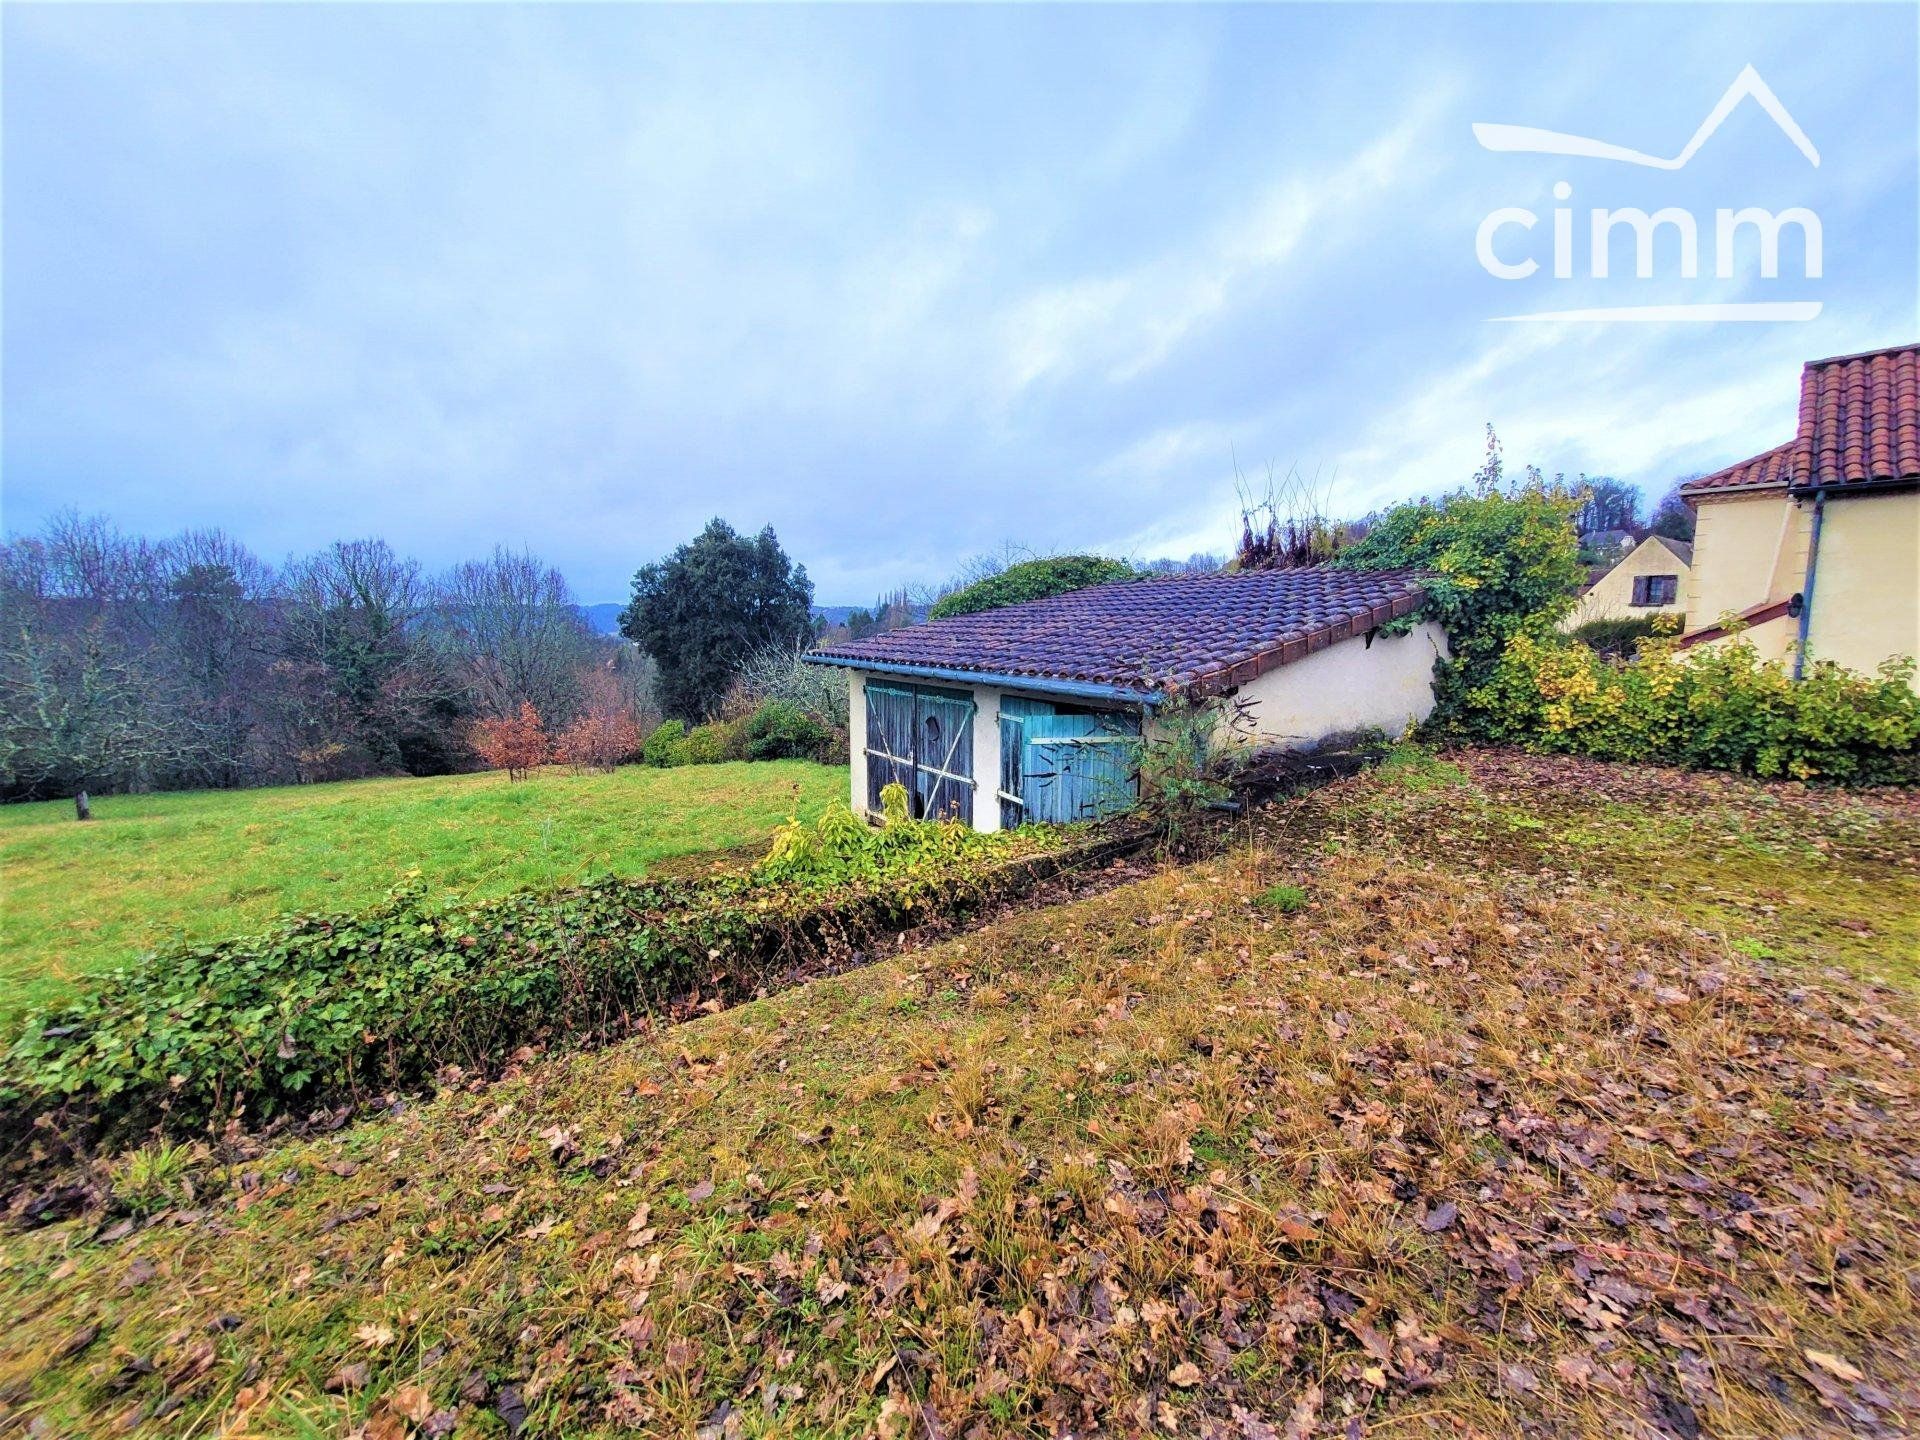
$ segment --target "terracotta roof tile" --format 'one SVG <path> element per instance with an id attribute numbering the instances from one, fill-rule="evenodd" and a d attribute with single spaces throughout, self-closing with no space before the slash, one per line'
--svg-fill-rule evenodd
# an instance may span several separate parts
<path id="1" fill-rule="evenodd" d="M 1809 363 L 1803 371 L 1799 423 L 1792 464 L 1796 484 L 1846 485 L 1920 480 L 1920 344 Z"/>
<path id="2" fill-rule="evenodd" d="M 1920 344 L 1809 362 L 1803 367 L 1797 432 L 1794 440 L 1687 484 L 1683 492 L 1690 496 L 1711 492 L 1782 487 L 1843 486 L 1920 481 Z"/>
<path id="3" fill-rule="evenodd" d="M 1409 571 L 1366 572 L 1311 568 L 1165 577 L 1112 583 L 986 612 L 937 620 L 857 641 L 820 647 L 808 659 L 879 669 L 934 669 L 1111 686 L 1144 695 L 1168 685 L 1199 691 L 1225 689 L 1411 612 L 1421 599 L 1420 575 Z"/>
<path id="4" fill-rule="evenodd" d="M 1749 459 L 1686 483 L 1682 492 L 1689 495 L 1706 492 L 1784 487 L 1790 483 L 1790 464 L 1795 442 L 1790 441 Z"/>

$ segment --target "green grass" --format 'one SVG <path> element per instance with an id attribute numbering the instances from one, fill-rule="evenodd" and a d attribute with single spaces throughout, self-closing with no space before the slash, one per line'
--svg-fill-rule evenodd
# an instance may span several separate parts
<path id="1" fill-rule="evenodd" d="M 1870 1417 L 1849 1433 L 1914 1434 L 1920 1212 L 1910 1108 L 1920 1015 L 1911 993 L 1863 979 L 1869 948 L 1902 949 L 1895 911 L 1920 914 L 1913 807 L 1619 768 L 1472 754 L 1450 758 L 1463 780 L 1414 809 L 1396 776 L 1355 776 L 1301 806 L 1269 807 L 1246 847 L 584 1054 L 532 1057 L 505 1076 L 322 1135 L 112 1161 L 113 1205 L 0 1239 L 0 1427 L 56 1434 L 403 1435 L 422 1413 L 495 1438 L 524 1410 L 528 1437 L 722 1434 L 749 1439 L 1091 1432 L 1175 1435 L 1366 1434 L 1751 1435 L 1838 1433 L 1842 1404 Z M 1704 922 L 1691 877 L 1730 863 L 1763 867 L 1783 935 L 1745 871 L 1723 882 L 1755 905 L 1739 932 Z M 1687 845 L 1639 856 L 1645 825 L 1683 814 Z M 1291 885 L 1313 902 L 1283 920 L 1265 898 Z M 1827 847 L 1820 866 L 1789 858 L 1794 836 Z M 1330 860 L 1310 841 L 1337 829 L 1349 842 Z M 1855 889 L 1883 890 L 1886 912 L 1860 909 Z"/>
<path id="2" fill-rule="evenodd" d="M 1259 895 L 1257 903 L 1263 907 L 1284 914 L 1295 914 L 1306 907 L 1308 899 L 1306 890 L 1298 885 L 1282 883 L 1271 886 Z"/>
<path id="3" fill-rule="evenodd" d="M 351 910 L 379 897 L 409 870 L 417 869 L 436 891 L 484 898 L 524 887 L 566 884 L 607 872 L 633 874 L 678 857 L 763 845 L 791 811 L 814 817 L 829 798 L 845 794 L 846 769 L 787 760 L 660 769 L 628 766 L 606 776 L 551 769 L 514 784 L 501 773 L 360 781 L 315 786 L 111 797 L 95 801 L 93 822 L 80 825 L 66 801 L 0 808 L 0 869 L 6 891 L 0 913 L 0 1017 L 59 998 L 80 977 L 106 969 L 166 940 L 213 939 L 249 931 L 283 910 Z"/>

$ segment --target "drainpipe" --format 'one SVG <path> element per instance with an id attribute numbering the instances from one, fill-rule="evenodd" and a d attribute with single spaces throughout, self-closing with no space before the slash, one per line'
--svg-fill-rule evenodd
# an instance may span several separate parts
<path id="1" fill-rule="evenodd" d="M 1792 675 L 1796 681 L 1803 677 L 1814 600 L 1818 555 L 1822 531 L 1826 491 L 1817 488 L 1814 492 L 1814 507 L 1805 575 L 1798 620 L 1798 637 Z"/>

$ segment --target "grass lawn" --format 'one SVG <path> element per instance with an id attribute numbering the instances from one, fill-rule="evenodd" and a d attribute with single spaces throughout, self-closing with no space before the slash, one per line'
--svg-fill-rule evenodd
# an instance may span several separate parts
<path id="1" fill-rule="evenodd" d="M 669 858 L 762 845 L 792 810 L 809 818 L 846 789 L 846 769 L 794 761 L 652 769 L 634 766 L 603 776 L 550 769 L 513 784 L 502 773 L 373 780 L 298 787 L 111 797 L 94 801 L 94 821 L 79 825 L 68 802 L 0 807 L 0 871 L 6 899 L 0 910 L 0 1018 L 58 997 L 76 980 L 169 939 L 211 939 L 246 932 L 281 910 L 351 910 L 377 898 L 409 869 L 418 869 L 435 889 L 486 897 L 521 887 L 562 884 L 607 872 L 636 873 Z"/>
<path id="2" fill-rule="evenodd" d="M 531 1059 L 507 1076 L 341 1132 L 223 1161 L 150 1151 L 116 1165 L 134 1215 L 93 1213 L 0 1240 L 0 1427 L 81 1433 L 836 1436 L 1156 1434 L 1215 1440 L 1390 1434 L 1649 1436 L 1911 1433 L 1920 1422 L 1920 1137 L 1913 1124 L 1920 1013 L 1910 981 L 1920 822 L 1911 800 L 1828 796 L 1640 771 L 1470 755 L 1402 763 L 1260 814 L 1231 853 L 589 1054 Z"/>

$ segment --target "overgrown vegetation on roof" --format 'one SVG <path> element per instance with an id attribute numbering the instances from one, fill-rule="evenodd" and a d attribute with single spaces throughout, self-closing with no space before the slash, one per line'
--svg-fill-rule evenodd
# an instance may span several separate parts
<path id="1" fill-rule="evenodd" d="M 1135 569 L 1123 561 L 1092 555 L 1068 555 L 1047 557 L 1021 562 L 935 600 L 929 611 L 929 619 L 939 619 L 985 611 L 1062 594 L 1100 584 L 1136 578 Z"/>

